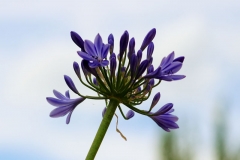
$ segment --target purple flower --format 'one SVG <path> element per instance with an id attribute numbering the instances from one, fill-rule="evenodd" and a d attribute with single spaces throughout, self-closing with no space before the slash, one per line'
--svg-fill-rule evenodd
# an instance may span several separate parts
<path id="1" fill-rule="evenodd" d="M 80 98 L 74 99 L 70 99 L 69 92 L 64 95 L 54 90 L 54 95 L 58 98 L 47 97 L 47 101 L 51 104 L 57 107 L 50 114 L 51 117 L 59 117 L 68 114 L 66 123 L 69 123 L 71 115 L 77 105 L 87 98 L 94 100 L 104 100 L 108 105 L 113 100 L 118 102 L 118 107 L 124 119 L 129 119 L 134 116 L 135 112 L 149 117 L 152 119 L 167 132 L 171 129 L 179 128 L 176 122 L 178 118 L 171 114 L 173 111 L 173 104 L 169 103 L 165 105 L 156 112 L 152 114 L 152 110 L 156 105 L 160 98 L 160 93 L 155 94 L 149 109 L 148 111 L 138 109 L 137 106 L 141 104 L 151 96 L 153 89 L 159 85 L 161 80 L 170 81 L 183 79 L 185 75 L 175 75 L 182 67 L 184 60 L 184 56 L 174 58 L 174 52 L 163 58 L 159 66 L 155 68 L 152 64 L 153 60 L 154 43 L 152 42 L 156 34 L 156 29 L 154 28 L 149 31 L 142 42 L 140 49 L 135 51 L 135 40 L 133 36 L 129 41 L 129 32 L 125 30 L 120 39 L 119 53 L 114 52 L 114 37 L 111 33 L 108 37 L 108 44 L 104 44 L 100 35 L 98 33 L 93 42 L 87 40 L 83 41 L 81 37 L 76 33 L 72 31 L 71 33 L 71 37 L 75 44 L 82 49 L 76 53 L 82 58 L 81 65 L 76 62 L 73 63 L 73 68 L 81 83 L 98 94 L 96 96 L 86 95 L 79 92 L 71 78 L 65 75 L 64 78 L 67 85 L 73 92 L 80 96 Z M 121 108 L 121 104 L 123 104 L 131 110 L 124 114 Z M 102 113 L 103 117 L 107 108 L 105 107 Z M 144 54 L 146 54 L 146 59 L 142 58 Z M 157 83 L 155 79 L 160 79 Z M 81 75 L 81 69 L 84 74 Z M 108 52 L 111 54 L 107 57 Z"/>
<path id="2" fill-rule="evenodd" d="M 154 78 L 167 81 L 180 80 L 186 77 L 183 75 L 173 75 L 176 73 L 181 69 L 183 61 L 184 61 L 184 57 L 179 57 L 175 59 L 174 58 L 174 52 L 170 53 L 172 54 L 167 55 L 169 56 L 163 58 L 161 63 L 159 67 L 154 71 L 150 73 L 143 77 L 148 78 Z"/>
<path id="3" fill-rule="evenodd" d="M 107 61 L 106 59 L 109 49 L 109 44 L 106 44 L 106 45 L 102 43 L 102 39 L 100 35 L 98 33 L 96 37 L 95 36 L 94 44 L 90 41 L 89 40 L 85 40 L 84 47 L 86 52 L 80 51 L 77 52 L 79 56 L 83 58 L 85 60 L 89 61 L 89 66 L 90 68 L 94 68 L 98 67 L 107 66 L 109 63 L 108 59 Z"/>
<path id="4" fill-rule="evenodd" d="M 174 115 L 170 114 L 171 113 L 175 110 L 173 108 L 172 110 L 173 104 L 171 103 L 169 103 L 167 104 L 162 107 L 156 112 L 154 113 L 150 113 L 149 117 L 157 123 L 159 127 L 160 126 L 163 129 L 168 132 L 170 132 L 170 129 L 176 129 L 180 127 L 175 123 L 178 119 L 178 117 Z"/>
<path id="5" fill-rule="evenodd" d="M 53 90 L 54 95 L 58 98 L 46 97 L 48 98 L 46 98 L 48 102 L 49 103 L 57 108 L 52 111 L 51 110 L 50 117 L 55 118 L 61 117 L 66 115 L 67 113 L 68 115 L 66 120 L 66 124 L 69 124 L 71 116 L 73 111 L 76 107 L 79 104 L 85 100 L 86 99 L 82 97 L 75 99 L 70 99 L 69 91 L 66 91 L 65 96 L 59 92 L 55 90 Z"/>

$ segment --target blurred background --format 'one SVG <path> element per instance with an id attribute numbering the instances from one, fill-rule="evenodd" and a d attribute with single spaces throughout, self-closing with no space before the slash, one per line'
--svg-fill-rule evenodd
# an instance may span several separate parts
<path id="1" fill-rule="evenodd" d="M 75 52 L 80 49 L 72 42 L 69 31 L 76 31 L 84 39 L 94 40 L 96 34 L 100 33 L 105 43 L 109 34 L 113 33 L 115 40 L 115 53 L 119 48 L 119 39 L 124 31 L 128 30 L 130 37 L 135 37 L 136 43 L 136 48 L 139 48 L 144 37 L 151 28 L 157 28 L 157 34 L 153 41 L 155 45 L 153 65 L 158 66 L 163 57 L 174 51 L 176 56 L 186 56 L 185 61 L 180 73 L 187 76 L 184 80 L 172 82 L 163 82 L 154 90 L 150 99 L 141 105 L 140 109 L 148 109 L 155 93 L 161 92 L 161 99 L 155 109 L 157 109 L 169 102 L 174 104 L 175 113 L 179 118 L 178 124 L 180 128 L 167 133 L 157 126 L 150 118 L 137 114 L 133 119 L 126 121 L 119 115 L 119 129 L 127 137 L 127 141 L 123 140 L 115 128 L 116 118 L 114 118 L 96 157 L 97 160 L 130 160 L 134 159 L 143 160 L 240 160 L 240 115 L 239 99 L 240 85 L 240 52 L 240 2 L 236 0 L 215 0 L 189 1 L 157 0 L 139 1 L 135 0 L 127 1 L 104 0 L 98 1 L 84 0 L 72 1 L 35 1 L 23 0 L 8 1 L 0 0 L 0 120 L 0 160 L 7 160 L 71 160 L 84 159 L 88 151 L 102 118 L 101 114 L 105 102 L 87 100 L 80 104 L 73 113 L 70 124 L 65 124 L 66 117 L 53 119 L 49 117 L 49 112 L 55 108 L 47 103 L 46 97 L 53 97 L 52 89 L 64 92 L 68 89 L 62 75 L 67 74 L 72 78 L 80 92 L 86 94 L 94 94 L 80 84 L 72 68 L 73 61 L 80 62 L 81 58 Z M 71 92 L 73 98 L 78 97 Z"/>

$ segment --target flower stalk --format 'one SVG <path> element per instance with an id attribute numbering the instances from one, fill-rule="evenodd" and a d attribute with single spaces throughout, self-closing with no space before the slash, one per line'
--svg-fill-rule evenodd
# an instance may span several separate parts
<path id="1" fill-rule="evenodd" d="M 86 160 L 92 160 L 94 159 L 101 144 L 103 140 L 109 126 L 113 117 L 117 107 L 119 104 L 119 102 L 115 100 L 110 100 L 109 104 L 106 111 L 104 115 L 101 123 L 99 127 L 95 137 L 89 151 L 87 155 Z"/>

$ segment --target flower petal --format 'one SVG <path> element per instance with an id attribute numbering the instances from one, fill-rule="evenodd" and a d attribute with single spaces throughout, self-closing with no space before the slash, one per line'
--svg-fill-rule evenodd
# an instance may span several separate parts
<path id="1" fill-rule="evenodd" d="M 94 41 L 95 50 L 96 50 L 98 57 L 101 57 L 102 45 L 102 39 L 100 35 L 98 34 L 97 34 Z"/>
<path id="2" fill-rule="evenodd" d="M 170 110 L 171 108 L 172 110 L 173 104 L 172 103 L 168 103 L 166 104 L 162 107 L 156 112 L 150 115 L 153 116 L 158 116 L 164 114 Z"/>
<path id="3" fill-rule="evenodd" d="M 90 61 L 94 61 L 97 60 L 90 55 L 84 52 L 78 51 L 77 50 L 78 55 L 85 60 Z"/>
<path id="4" fill-rule="evenodd" d="M 97 57 L 98 56 L 96 52 L 94 44 L 90 41 L 89 40 L 85 40 L 84 46 L 85 50 L 90 56 Z"/>
<path id="5" fill-rule="evenodd" d="M 181 69 L 182 65 L 182 63 L 180 62 L 175 62 L 171 63 L 170 65 L 167 65 L 169 66 L 165 68 L 161 71 L 167 74 L 173 74 L 177 72 Z"/>
<path id="6" fill-rule="evenodd" d="M 174 80 L 180 80 L 186 77 L 185 75 L 170 75 L 171 79 Z"/>
<path id="7" fill-rule="evenodd" d="M 55 109 L 50 112 L 50 117 L 55 118 L 61 117 L 64 116 L 73 109 L 74 105 L 67 105 L 69 106 L 65 106 L 59 107 Z"/>
<path id="8" fill-rule="evenodd" d="M 54 95 L 58 98 L 62 100 L 67 100 L 69 98 L 67 98 L 62 94 L 59 92 L 55 90 L 53 90 Z"/>
<path id="9" fill-rule="evenodd" d="M 185 58 L 186 57 L 182 56 L 180 57 L 179 57 L 173 60 L 173 62 L 179 62 L 183 63 L 183 62 Z"/>
<path id="10" fill-rule="evenodd" d="M 68 98 L 70 98 L 69 90 L 68 90 L 65 92 L 65 96 Z"/>
<path id="11" fill-rule="evenodd" d="M 70 122 L 71 116 L 73 112 L 74 108 L 72 111 L 71 110 L 66 119 L 66 124 L 69 124 Z"/>
<path id="12" fill-rule="evenodd" d="M 107 44 L 105 45 L 103 45 L 101 52 L 101 59 L 100 57 L 101 60 L 106 58 L 108 53 L 109 49 L 110 46 Z"/>
<path id="13" fill-rule="evenodd" d="M 70 104 L 74 102 L 75 101 L 70 99 L 68 100 L 62 100 L 50 97 L 47 97 L 46 99 L 48 102 L 50 104 L 57 107 L 65 106 Z"/>

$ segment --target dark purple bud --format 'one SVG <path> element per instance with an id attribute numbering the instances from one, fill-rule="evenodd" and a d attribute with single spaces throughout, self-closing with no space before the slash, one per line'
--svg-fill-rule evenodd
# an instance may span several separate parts
<path id="1" fill-rule="evenodd" d="M 142 51 L 140 49 L 137 53 L 138 64 L 140 64 L 142 57 Z"/>
<path id="2" fill-rule="evenodd" d="M 81 63 L 81 67 L 83 72 L 85 76 L 89 76 L 90 75 L 90 71 L 89 73 L 84 66 L 84 61 L 86 60 L 82 60 Z"/>
<path id="3" fill-rule="evenodd" d="M 125 31 L 120 40 L 120 59 L 122 57 L 127 48 L 128 43 L 129 39 L 129 35 L 127 31 Z"/>
<path id="4" fill-rule="evenodd" d="M 130 64 L 131 78 L 133 78 L 135 73 L 136 73 L 137 63 L 137 56 L 133 53 L 130 60 Z"/>
<path id="5" fill-rule="evenodd" d="M 90 68 L 89 65 L 89 61 L 85 60 L 82 60 L 82 64 L 86 70 L 86 71 L 91 73 L 92 74 L 96 77 L 98 76 L 96 70 L 94 68 Z"/>
<path id="6" fill-rule="evenodd" d="M 157 104 L 160 99 L 160 95 L 161 97 L 160 92 L 158 92 L 154 97 L 152 101 L 152 103 L 150 107 L 150 110 Z"/>
<path id="7" fill-rule="evenodd" d="M 135 45 L 135 41 L 134 37 L 132 38 L 131 39 L 129 43 L 128 57 L 130 59 L 132 54 L 135 52 L 134 49 Z"/>
<path id="8" fill-rule="evenodd" d="M 74 62 L 73 65 L 74 70 L 76 74 L 78 77 L 79 79 L 81 77 L 80 73 L 80 69 L 78 63 L 76 62 Z"/>
<path id="9" fill-rule="evenodd" d="M 76 32 L 72 31 L 70 32 L 71 36 L 71 37 L 75 44 L 80 47 L 83 52 L 85 51 L 84 46 L 84 41 L 82 39 Z"/>
<path id="10" fill-rule="evenodd" d="M 96 78 L 94 76 L 93 81 L 93 82 L 97 87 L 98 85 L 98 83 Z"/>
<path id="11" fill-rule="evenodd" d="M 105 107 L 102 112 L 102 116 L 103 118 L 106 112 L 107 108 Z"/>
<path id="12" fill-rule="evenodd" d="M 155 66 L 151 65 L 147 68 L 147 74 L 148 74 L 154 71 L 154 67 Z"/>
<path id="13" fill-rule="evenodd" d="M 112 34 L 110 34 L 108 38 L 108 43 L 110 46 L 110 53 L 113 53 L 114 45 L 114 38 Z"/>
<path id="14" fill-rule="evenodd" d="M 149 46 L 148 44 L 147 53 L 147 59 L 150 59 L 152 56 L 154 50 L 154 46 L 153 42 L 150 42 Z"/>
<path id="15" fill-rule="evenodd" d="M 110 59 L 113 58 L 117 59 L 116 58 L 116 54 L 114 53 L 110 55 Z"/>
<path id="16" fill-rule="evenodd" d="M 115 74 L 116 67 L 117 63 L 116 65 L 117 61 L 116 63 L 116 57 L 114 53 L 111 54 L 114 56 L 111 56 L 110 61 L 110 71 L 112 76 L 116 75 Z"/>
<path id="17" fill-rule="evenodd" d="M 141 92 L 141 87 L 140 86 L 137 88 L 137 92 Z"/>
<path id="18" fill-rule="evenodd" d="M 65 81 L 68 86 L 74 93 L 79 94 L 79 93 L 74 84 L 72 80 L 69 76 L 65 75 L 64 76 Z"/>
<path id="19" fill-rule="evenodd" d="M 179 57 L 173 60 L 173 62 L 179 62 L 183 63 L 183 62 L 185 58 L 186 57 L 182 56 L 180 57 Z"/>
<path id="20" fill-rule="evenodd" d="M 132 110 L 129 110 L 126 115 L 126 119 L 128 119 L 128 120 L 132 118 L 135 114 Z"/>
<path id="21" fill-rule="evenodd" d="M 156 34 L 156 29 L 154 28 L 151 30 L 150 30 L 146 36 L 143 41 L 140 49 L 143 51 L 144 51 L 144 50 L 154 38 Z"/>
<path id="22" fill-rule="evenodd" d="M 154 85 L 154 79 L 150 79 L 148 84 L 152 86 Z"/>
<path id="23" fill-rule="evenodd" d="M 145 71 L 148 65 L 148 60 L 143 60 L 145 61 L 142 61 L 138 68 L 136 76 L 136 79 L 138 79 Z"/>

